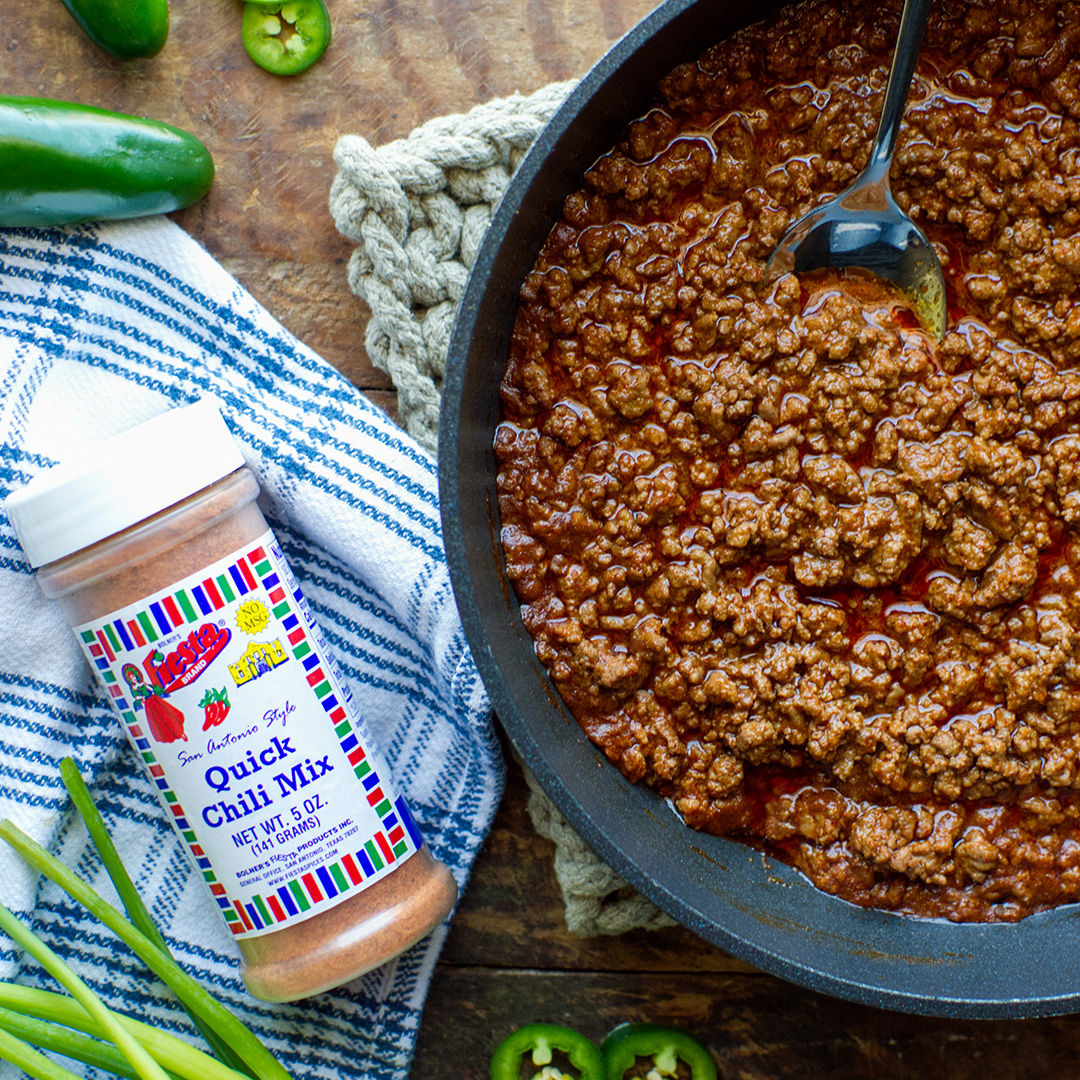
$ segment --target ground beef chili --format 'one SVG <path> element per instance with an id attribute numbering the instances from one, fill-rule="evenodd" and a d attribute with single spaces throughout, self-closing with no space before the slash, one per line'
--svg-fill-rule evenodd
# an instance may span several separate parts
<path id="1" fill-rule="evenodd" d="M 897 3 L 810 0 L 734 36 L 661 80 L 657 105 L 585 174 L 524 283 L 502 395 L 505 418 L 496 435 L 504 555 L 538 654 L 582 727 L 626 776 L 652 784 L 694 828 L 751 839 L 799 867 L 821 888 L 863 905 L 957 920 L 1012 920 L 1080 897 L 1080 4 L 941 0 L 934 6 L 893 169 L 894 193 L 939 248 L 950 286 L 949 334 L 939 345 L 880 286 L 858 277 L 762 281 L 764 263 L 791 221 L 850 181 L 867 160 L 899 16 Z"/>

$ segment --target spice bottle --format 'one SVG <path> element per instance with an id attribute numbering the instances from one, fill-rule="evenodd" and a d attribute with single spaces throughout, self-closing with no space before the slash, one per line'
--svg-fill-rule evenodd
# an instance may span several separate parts
<path id="1" fill-rule="evenodd" d="M 458 897 L 454 878 L 425 845 L 269 527 L 255 502 L 259 487 L 215 405 L 204 400 L 162 415 L 95 447 L 77 462 L 59 464 L 8 498 L 5 508 L 46 596 L 59 600 L 163 806 L 239 946 L 242 977 L 253 996 L 268 1001 L 296 1000 L 345 983 L 408 948 L 444 920 Z M 165 464 L 152 451 L 156 446 L 171 451 Z"/>

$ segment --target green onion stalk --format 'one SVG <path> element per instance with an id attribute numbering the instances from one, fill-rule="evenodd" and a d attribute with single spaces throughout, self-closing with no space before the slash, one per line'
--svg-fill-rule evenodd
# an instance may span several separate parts
<path id="1" fill-rule="evenodd" d="M 77 1076 L 66 1068 L 56 1063 L 23 1040 L 16 1037 L 6 1030 L 0 1028 L 0 1058 L 12 1062 L 27 1075 L 38 1080 L 78 1080 Z"/>
<path id="2" fill-rule="evenodd" d="M 144 1047 L 120 1022 L 118 1018 L 89 986 L 51 949 L 4 906 L 0 904 L 0 928 L 12 941 L 35 959 L 67 989 L 72 996 L 102 1028 L 110 1039 L 122 1052 L 142 1080 L 169 1080 L 165 1072 Z"/>
<path id="3" fill-rule="evenodd" d="M 180 967 L 172 957 L 153 940 L 137 928 L 88 884 L 8 819 L 0 820 L 0 837 L 19 853 L 27 862 L 83 906 L 127 945 L 177 996 L 190 1015 L 204 1022 L 233 1049 L 255 1080 L 291 1080 L 289 1074 L 253 1032 Z M 97 1017 L 87 1002 L 81 1002 L 109 1034 L 109 1038 L 128 1053 L 123 1044 L 130 1036 L 115 1020 L 114 1014 L 101 1005 L 108 1017 Z M 156 1072 L 139 1073 L 148 1077 L 163 1077 L 160 1067 L 147 1055 L 150 1065 Z M 11 915 L 10 920 L 16 933 L 33 936 Z M 19 944 L 30 952 L 30 948 L 12 934 L 7 925 L 0 925 Z M 111 1024 L 119 1028 L 115 1039 Z"/>
<path id="4" fill-rule="evenodd" d="M 92 841 L 133 925 L 155 944 L 164 954 L 172 956 L 168 946 L 128 873 L 105 825 L 104 821 L 74 760 L 69 756 L 60 761 L 60 774 L 75 807 L 84 821 Z M 192 1019 L 216 1057 L 232 1069 L 254 1077 L 254 1073 L 207 1021 L 194 1014 Z"/>
<path id="5" fill-rule="evenodd" d="M 106 1036 L 100 1025 L 74 1000 L 62 994 L 0 981 L 0 1026 L 29 1042 L 91 1065 L 100 1066 L 121 1076 L 136 1077 L 114 1046 L 98 1041 Z M 119 1020 L 146 1048 L 159 1064 L 179 1080 L 243 1080 L 244 1076 L 176 1036 L 133 1018 L 117 1014 Z M 100 1061 L 90 1055 L 102 1055 Z"/>

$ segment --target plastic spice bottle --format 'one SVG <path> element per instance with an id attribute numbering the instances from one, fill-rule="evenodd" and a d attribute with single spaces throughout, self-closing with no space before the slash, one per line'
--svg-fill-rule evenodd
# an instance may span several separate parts
<path id="1" fill-rule="evenodd" d="M 216 407 L 205 400 L 164 414 L 101 444 L 79 462 L 58 464 L 7 499 L 6 510 L 46 595 L 59 600 L 170 819 L 239 945 L 242 977 L 253 996 L 268 1001 L 292 1001 L 341 985 L 403 951 L 441 923 L 457 900 L 454 877 L 426 848 L 255 500 L 260 488 Z M 154 448 L 183 448 L 168 468 L 151 452 Z"/>

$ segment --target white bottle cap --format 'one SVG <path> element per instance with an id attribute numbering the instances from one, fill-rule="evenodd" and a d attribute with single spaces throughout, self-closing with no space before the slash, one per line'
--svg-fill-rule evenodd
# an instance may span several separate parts
<path id="1" fill-rule="evenodd" d="M 65 461 L 37 475 L 26 486 L 8 497 L 3 506 L 32 567 L 39 567 L 83 549 L 144 520 L 204 488 L 246 464 L 243 456 L 213 400 L 203 399 L 194 404 L 172 410 L 89 448 L 78 460 Z"/>

